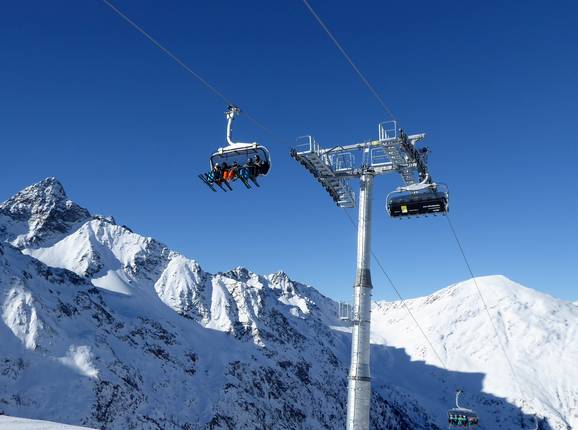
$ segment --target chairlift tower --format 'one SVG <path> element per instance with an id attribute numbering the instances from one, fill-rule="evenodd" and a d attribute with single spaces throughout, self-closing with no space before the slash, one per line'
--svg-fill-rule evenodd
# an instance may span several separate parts
<path id="1" fill-rule="evenodd" d="M 351 362 L 348 380 L 347 430 L 368 430 L 371 394 L 370 355 L 370 327 L 372 282 L 370 269 L 373 184 L 375 177 L 391 173 L 399 173 L 406 185 L 397 189 L 397 193 L 407 193 L 412 203 L 420 202 L 427 193 L 430 202 L 433 194 L 437 195 L 437 184 L 433 183 L 427 171 L 427 149 L 417 149 L 416 144 L 424 138 L 425 134 L 406 135 L 397 125 L 395 121 L 378 124 L 378 139 L 350 145 L 322 149 L 312 136 L 305 136 L 298 139 L 298 144 L 291 151 L 291 156 L 310 172 L 340 208 L 353 208 L 357 203 L 350 184 L 356 179 L 360 181 L 356 277 L 354 288 L 354 302 L 351 316 L 352 332 Z M 440 206 L 433 207 L 428 203 L 426 208 L 421 207 L 415 214 L 440 212 Z M 410 216 L 406 205 L 402 205 L 404 209 L 399 214 Z M 446 197 L 442 212 L 447 209 L 447 192 Z"/>

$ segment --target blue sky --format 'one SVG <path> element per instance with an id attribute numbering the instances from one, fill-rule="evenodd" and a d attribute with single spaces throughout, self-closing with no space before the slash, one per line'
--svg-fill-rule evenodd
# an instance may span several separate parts
<path id="1" fill-rule="evenodd" d="M 389 118 L 299 1 L 196 2 L 116 0 L 115 4 L 199 73 L 275 133 L 273 137 L 242 117 L 234 127 L 241 140 L 256 140 L 271 147 L 274 168 L 259 190 L 212 194 L 195 177 L 206 168 L 209 153 L 224 143 L 224 104 L 99 1 L 4 2 L 0 16 L 0 140 L 2 155 L 0 200 L 47 176 L 58 176 L 71 198 L 95 213 L 112 214 L 120 222 L 198 260 L 207 271 L 217 272 L 241 265 L 264 274 L 284 268 L 293 278 L 312 284 L 333 298 L 349 298 L 354 277 L 355 233 L 347 219 L 305 171 L 288 156 L 288 145 L 298 136 L 311 133 L 325 147 L 375 138 L 378 123 Z M 477 275 L 504 274 L 515 281 L 565 299 L 578 300 L 577 194 L 575 190 L 578 104 L 578 32 L 575 21 L 578 7 L 574 1 L 544 2 L 315 1 L 311 3 L 409 132 L 427 132 L 426 144 L 432 149 L 429 166 L 435 178 L 450 184 L 452 218 Z M 401 183 L 391 175 L 377 179 L 374 208 L 373 248 L 405 297 L 423 295 L 469 276 L 443 217 L 400 222 L 388 219 L 383 208 L 387 192 Z M 394 298 L 380 273 L 374 269 L 374 298 Z"/>

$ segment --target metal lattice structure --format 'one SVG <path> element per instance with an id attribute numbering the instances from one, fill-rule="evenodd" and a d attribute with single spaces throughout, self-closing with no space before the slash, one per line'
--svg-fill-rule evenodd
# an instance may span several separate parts
<path id="1" fill-rule="evenodd" d="M 320 147 L 312 136 L 305 136 L 299 139 L 304 143 L 300 143 L 296 148 L 291 151 L 291 156 L 308 170 L 318 181 L 331 197 L 338 206 L 345 208 L 350 208 L 355 207 L 355 196 L 351 188 L 348 183 L 347 178 L 342 175 L 342 173 L 350 170 L 347 166 L 339 164 L 334 157 L 325 150 Z"/>
<path id="2" fill-rule="evenodd" d="M 406 186 L 415 185 L 423 181 L 426 167 L 425 157 L 415 147 L 416 143 L 424 138 L 426 134 L 419 134 L 408 136 L 401 130 L 397 129 L 395 120 L 379 124 L 379 136 L 377 140 L 343 146 L 338 146 L 331 148 L 322 148 L 312 136 L 304 136 L 298 139 L 298 143 L 291 151 L 291 156 L 308 170 L 311 174 L 323 187 L 338 206 L 344 208 L 352 208 L 356 206 L 355 195 L 350 184 L 351 180 L 359 178 L 366 172 L 374 176 L 383 174 L 396 172 L 400 174 Z"/>
<path id="3" fill-rule="evenodd" d="M 370 318 L 372 286 L 370 268 L 371 246 L 371 220 L 374 177 L 390 173 L 398 173 L 405 184 L 395 192 L 403 192 L 418 197 L 420 193 L 430 193 L 438 187 L 432 180 L 427 169 L 427 148 L 417 148 L 416 144 L 425 138 L 425 134 L 406 135 L 397 125 L 395 121 L 379 123 L 377 139 L 356 144 L 323 148 L 310 136 L 299 138 L 296 147 L 291 150 L 291 156 L 303 166 L 320 184 L 327 192 L 338 207 L 347 208 L 359 207 L 357 265 L 353 307 L 346 311 L 340 308 L 340 316 L 347 316 L 352 326 L 352 350 L 348 389 L 347 430 L 368 430 L 371 392 L 370 359 Z M 350 183 L 358 178 L 360 182 L 359 202 L 357 203 Z M 408 210 L 406 216 L 412 216 Z"/>

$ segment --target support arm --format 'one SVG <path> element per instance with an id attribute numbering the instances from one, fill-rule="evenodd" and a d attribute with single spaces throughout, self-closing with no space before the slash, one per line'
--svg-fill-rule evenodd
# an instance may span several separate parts
<path id="1" fill-rule="evenodd" d="M 459 397 L 462 393 L 462 390 L 460 389 L 456 391 L 456 406 L 458 409 L 462 409 L 460 405 L 459 404 Z"/>
<path id="2" fill-rule="evenodd" d="M 227 129 L 226 134 L 228 146 L 240 146 L 251 145 L 255 143 L 233 142 L 232 137 L 232 123 L 236 116 L 240 113 L 240 109 L 235 106 L 229 106 L 227 111 L 225 115 L 227 119 Z"/>

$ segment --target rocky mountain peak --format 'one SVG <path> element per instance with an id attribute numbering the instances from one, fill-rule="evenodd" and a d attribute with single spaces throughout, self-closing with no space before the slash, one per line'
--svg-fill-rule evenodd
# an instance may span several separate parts
<path id="1" fill-rule="evenodd" d="M 280 271 L 269 275 L 268 278 L 273 287 L 283 290 L 282 291 L 291 293 L 294 288 L 294 282 L 284 271 Z"/>
<path id="2" fill-rule="evenodd" d="M 283 284 L 288 282 L 292 282 L 289 276 L 283 271 L 279 271 L 269 275 L 269 277 L 270 281 L 275 284 Z"/>
<path id="3" fill-rule="evenodd" d="M 223 275 L 232 279 L 236 280 L 240 282 L 247 282 L 254 274 L 251 272 L 246 268 L 240 266 L 236 268 L 227 272 L 223 273 Z"/>
<path id="4" fill-rule="evenodd" d="M 0 240 L 9 241 L 15 246 L 20 248 L 27 247 L 36 247 L 55 237 L 60 237 L 70 231 L 71 227 L 90 219 L 92 214 L 69 199 L 61 183 L 55 177 L 49 177 L 20 191 L 8 200 L 0 205 L 0 216 L 3 222 L 0 231 Z"/>
<path id="5" fill-rule="evenodd" d="M 65 203 L 68 199 L 63 186 L 55 177 L 50 177 L 28 187 L 19 192 L 6 202 L 1 205 L 3 207 L 8 207 L 15 208 L 19 207 L 23 209 L 25 206 L 40 205 L 55 205 Z"/>

